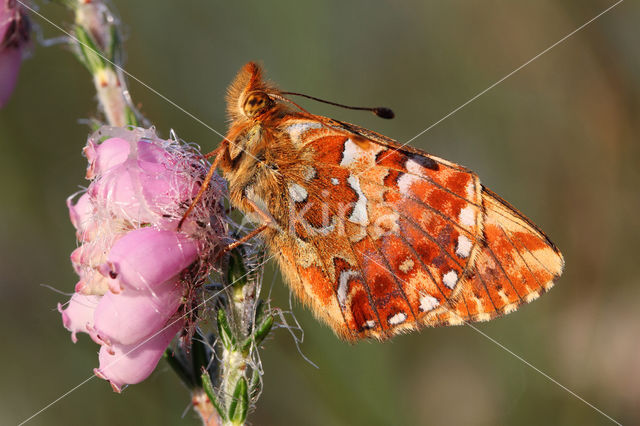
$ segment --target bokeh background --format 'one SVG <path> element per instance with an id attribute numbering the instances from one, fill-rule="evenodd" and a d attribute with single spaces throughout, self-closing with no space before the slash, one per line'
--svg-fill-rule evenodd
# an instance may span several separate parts
<path id="1" fill-rule="evenodd" d="M 502 319 L 477 326 L 481 330 L 623 424 L 640 424 L 640 77 L 640 3 L 628 0 L 414 141 L 413 145 L 477 171 L 484 183 L 526 213 L 548 233 L 566 255 L 566 271 L 550 294 Z M 219 131 L 225 132 L 223 93 L 237 70 L 248 60 L 262 60 L 270 78 L 284 88 L 355 105 L 389 105 L 398 116 L 392 121 L 301 100 L 312 112 L 351 121 L 404 142 L 614 3 L 602 0 L 375 1 L 237 2 L 155 0 L 144 2 L 114 1 L 126 30 L 127 70 Z M 71 293 L 76 280 L 68 258 L 76 243 L 63 200 L 83 183 L 85 163 L 80 151 L 90 130 L 79 120 L 97 115 L 90 75 L 62 45 L 47 47 L 35 43 L 32 58 L 24 63 L 18 87 L 8 106 L 0 112 L 0 331 L 0 424 L 16 424 L 89 377 L 97 362 L 97 347 L 85 336 L 74 346 L 54 307 L 67 299 L 44 286 Z M 250 422 L 257 425 L 385 425 L 608 424 L 609 420 L 469 327 L 428 329 L 382 344 L 366 342 L 355 345 L 343 343 L 296 303 L 293 308 L 306 333 L 302 351 L 321 368 L 316 369 L 303 359 L 286 330 L 275 331 L 263 349 L 265 391 Z M 196 414 L 187 411 L 189 394 L 165 363 L 147 381 L 116 395 L 105 381 L 93 379 L 32 420 L 30 425 L 112 424 L 198 425 Z M 173 127 L 180 137 L 212 150 L 220 138 L 134 81 L 129 83 L 133 98 L 165 137 Z M 61 6 L 39 1 L 41 13 L 63 27 L 72 19 Z M 287 309 L 289 293 L 279 276 L 275 280 L 272 304 Z M 36 17 L 43 38 L 56 38 L 62 34 Z M 265 285 L 276 270 L 269 265 Z"/>

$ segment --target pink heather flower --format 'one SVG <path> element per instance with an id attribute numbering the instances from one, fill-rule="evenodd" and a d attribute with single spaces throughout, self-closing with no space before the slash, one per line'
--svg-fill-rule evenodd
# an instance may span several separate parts
<path id="1" fill-rule="evenodd" d="M 24 47 L 28 44 L 30 25 L 24 12 L 18 3 L 14 0 L 0 0 L 0 109 L 6 104 L 17 83 L 18 72 L 22 61 Z"/>
<path id="2" fill-rule="evenodd" d="M 213 181 L 202 201 L 178 232 L 177 223 L 199 189 L 206 167 L 194 152 L 175 142 L 158 139 L 153 130 L 137 129 L 130 130 L 104 127 L 90 137 L 84 151 L 89 163 L 86 176 L 92 183 L 74 204 L 72 196 L 67 201 L 71 220 L 81 244 L 71 255 L 72 264 L 80 279 L 75 288 L 75 293 L 64 310 L 59 304 L 64 327 L 71 331 L 74 343 L 78 332 L 88 333 L 95 342 L 101 345 L 99 357 L 100 367 L 94 370 L 96 375 L 109 381 L 118 393 L 124 385 L 141 382 L 152 372 L 172 338 L 187 325 L 181 314 L 197 303 L 192 290 L 203 282 L 209 272 L 225 234 L 225 223 L 222 219 L 220 200 L 225 186 L 219 178 Z"/>

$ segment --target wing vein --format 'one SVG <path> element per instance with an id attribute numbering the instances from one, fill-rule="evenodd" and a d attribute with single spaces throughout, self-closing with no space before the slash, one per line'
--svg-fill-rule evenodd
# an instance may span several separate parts
<path id="1" fill-rule="evenodd" d="M 368 299 L 373 311 L 375 312 L 377 318 L 380 325 L 380 329 L 382 333 L 385 333 L 383 324 L 380 318 L 379 311 L 374 303 L 373 298 L 370 287 L 367 283 L 365 274 L 363 269 L 358 261 L 358 256 L 356 251 L 352 243 L 348 237 L 346 237 L 346 241 L 347 240 L 355 261 L 356 265 L 360 272 L 362 282 L 364 287 L 367 294 Z M 310 195 L 322 204 L 326 204 L 332 213 L 338 217 L 339 217 L 336 213 L 332 208 L 330 203 L 325 202 L 312 192 Z"/>
<path id="2" fill-rule="evenodd" d="M 501 224 L 498 224 L 505 237 L 516 251 L 523 262 L 529 271 L 534 280 L 540 289 L 544 290 L 543 286 L 542 285 L 537 278 L 533 272 L 533 271 L 516 246 L 506 232 Z M 520 299 L 522 300 L 521 296 Z"/>

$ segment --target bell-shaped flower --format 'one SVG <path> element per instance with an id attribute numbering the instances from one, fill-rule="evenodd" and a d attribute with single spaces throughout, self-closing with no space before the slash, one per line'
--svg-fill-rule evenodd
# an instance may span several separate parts
<path id="1" fill-rule="evenodd" d="M 25 48 L 29 41 L 30 25 L 25 13 L 19 2 L 12 0 L 0 0 L 0 109 L 6 104 L 15 87 Z"/>
<path id="2" fill-rule="evenodd" d="M 71 262 L 80 279 L 75 288 L 75 293 L 65 309 L 59 306 L 64 326 L 71 332 L 74 343 L 78 332 L 88 333 L 101 346 L 99 358 L 100 366 L 94 371 L 98 376 L 110 381 L 114 390 L 120 391 L 124 385 L 141 382 L 153 371 L 164 350 L 176 333 L 188 325 L 182 315 L 187 308 L 196 304 L 193 287 L 201 284 L 211 269 L 226 231 L 219 226 L 223 212 L 220 201 L 225 189 L 221 180 L 216 178 L 197 207 L 178 231 L 177 225 L 199 188 L 207 169 L 200 155 L 178 143 L 157 138 L 152 130 L 136 129 L 102 128 L 91 137 L 84 151 L 89 161 L 87 176 L 92 182 L 75 204 L 72 197 L 67 201 L 71 220 L 81 244 L 71 255 Z M 216 217 L 215 225 L 211 224 L 211 217 Z"/>

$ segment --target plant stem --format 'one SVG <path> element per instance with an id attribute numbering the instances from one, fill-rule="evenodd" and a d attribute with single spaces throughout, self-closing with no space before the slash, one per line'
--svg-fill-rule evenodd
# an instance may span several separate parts
<path id="1" fill-rule="evenodd" d="M 74 41 L 79 59 L 93 75 L 93 80 L 97 95 L 98 101 L 105 116 L 107 124 L 120 127 L 128 125 L 138 125 L 138 113 L 133 106 L 129 96 L 124 77 L 118 71 L 122 64 L 123 52 L 122 45 L 117 26 L 118 22 L 109 10 L 104 2 L 99 0 L 78 0 L 74 3 L 70 3 L 70 7 L 75 11 L 75 20 L 74 33 L 78 41 Z"/>

